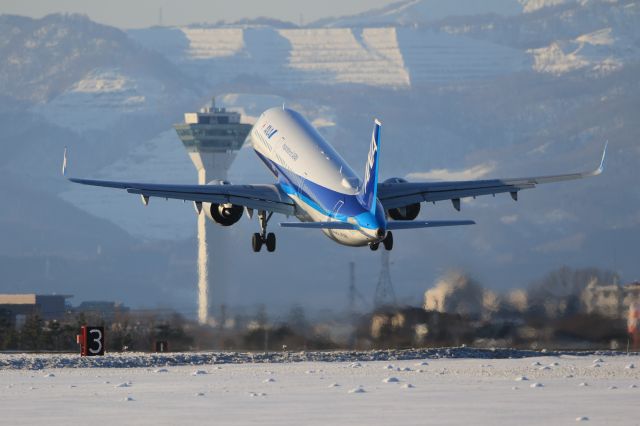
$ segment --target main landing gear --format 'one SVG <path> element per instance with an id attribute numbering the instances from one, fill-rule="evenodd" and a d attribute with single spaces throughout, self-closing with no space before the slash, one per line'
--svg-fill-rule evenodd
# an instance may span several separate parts
<path id="1" fill-rule="evenodd" d="M 392 250 L 393 246 L 393 235 L 391 231 L 388 231 L 386 236 L 384 240 L 382 240 L 382 243 L 385 249 L 388 251 Z M 379 247 L 380 243 L 376 242 L 377 243 L 371 243 L 369 246 L 372 251 L 376 251 Z"/>
<path id="2" fill-rule="evenodd" d="M 267 233 L 267 226 L 268 222 L 272 216 L 273 212 L 268 213 L 265 211 L 259 211 L 258 216 L 260 228 L 260 233 L 254 233 L 252 237 L 252 248 L 254 252 L 259 252 L 264 244 L 269 252 L 274 252 L 276 248 L 276 237 L 274 233 Z"/>

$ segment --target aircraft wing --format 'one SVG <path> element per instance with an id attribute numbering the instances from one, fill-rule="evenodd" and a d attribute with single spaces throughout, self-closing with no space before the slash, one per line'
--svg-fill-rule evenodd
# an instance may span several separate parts
<path id="1" fill-rule="evenodd" d="M 438 182 L 411 182 L 383 183 L 378 185 L 378 197 L 385 210 L 402 207 L 423 202 L 433 202 L 447 200 L 451 200 L 456 210 L 460 210 L 460 198 L 473 197 L 484 195 L 494 195 L 498 193 L 510 193 L 513 199 L 517 200 L 519 190 L 535 188 L 539 184 L 579 179 L 600 175 L 604 168 L 604 162 L 607 146 L 605 146 L 599 167 L 593 171 L 578 173 L 522 178 L 464 181 Z"/>
<path id="2" fill-rule="evenodd" d="M 220 204 L 229 203 L 257 210 L 262 210 L 290 215 L 294 214 L 295 206 L 293 202 L 280 188 L 274 185 L 177 185 L 110 181 L 70 178 L 71 182 L 87 185 L 123 189 L 130 193 L 142 195 L 145 205 L 150 197 L 168 198 L 200 202 L 208 202 Z"/>

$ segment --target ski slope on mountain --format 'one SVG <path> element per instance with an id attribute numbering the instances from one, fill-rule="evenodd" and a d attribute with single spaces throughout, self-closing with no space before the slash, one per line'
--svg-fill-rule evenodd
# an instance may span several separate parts
<path id="1" fill-rule="evenodd" d="M 525 52 L 484 41 L 474 40 L 465 36 L 428 31 L 417 28 L 375 27 L 282 29 L 262 27 L 216 28 L 154 28 L 129 31 L 129 35 L 145 46 L 164 54 L 186 71 L 199 78 L 205 77 L 212 83 L 232 81 L 242 75 L 258 77 L 284 89 L 312 85 L 357 84 L 395 88 L 407 88 L 420 83 L 435 84 L 490 77 L 530 69 L 530 57 Z"/>

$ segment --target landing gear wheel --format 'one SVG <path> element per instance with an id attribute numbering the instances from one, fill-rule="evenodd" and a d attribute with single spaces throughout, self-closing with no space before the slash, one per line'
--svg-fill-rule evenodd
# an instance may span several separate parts
<path id="1" fill-rule="evenodd" d="M 379 243 L 372 243 L 368 245 L 372 251 L 377 251 L 379 246 Z"/>
<path id="2" fill-rule="evenodd" d="M 261 249 L 263 244 L 266 245 L 268 251 L 271 252 L 275 251 L 276 245 L 276 241 L 275 234 L 266 232 L 269 219 L 273 216 L 273 212 L 268 213 L 264 210 L 258 211 L 258 216 L 260 229 L 260 233 L 254 233 L 252 237 L 252 247 L 254 252 L 259 252 Z"/>
<path id="3" fill-rule="evenodd" d="M 268 252 L 271 252 L 275 251 L 276 247 L 276 237 L 274 233 L 268 233 L 265 241 L 266 247 Z"/>
<path id="4" fill-rule="evenodd" d="M 386 250 L 389 251 L 393 249 L 393 235 L 391 231 L 388 231 L 386 236 L 384 240 L 382 242 Z"/>
<path id="5" fill-rule="evenodd" d="M 258 233 L 254 233 L 252 237 L 252 248 L 254 252 L 259 252 L 261 249 L 263 242 L 261 235 Z"/>

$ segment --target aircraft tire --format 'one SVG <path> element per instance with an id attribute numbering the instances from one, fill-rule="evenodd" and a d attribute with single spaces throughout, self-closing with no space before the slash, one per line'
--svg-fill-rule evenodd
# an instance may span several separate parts
<path id="1" fill-rule="evenodd" d="M 392 250 L 393 248 L 394 241 L 393 240 L 393 235 L 391 231 L 388 231 L 387 235 L 383 241 L 382 242 L 384 246 L 384 248 L 388 251 Z"/>
<path id="2" fill-rule="evenodd" d="M 379 243 L 371 243 L 369 246 L 372 251 L 377 251 L 379 246 Z"/>
<path id="3" fill-rule="evenodd" d="M 265 241 L 266 247 L 268 252 L 274 252 L 276 248 L 276 237 L 274 233 L 268 233 Z"/>
<path id="4" fill-rule="evenodd" d="M 263 242 L 263 241 L 260 234 L 258 233 L 254 233 L 252 237 L 252 248 L 254 252 L 259 252 L 261 249 Z"/>

